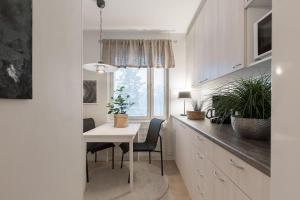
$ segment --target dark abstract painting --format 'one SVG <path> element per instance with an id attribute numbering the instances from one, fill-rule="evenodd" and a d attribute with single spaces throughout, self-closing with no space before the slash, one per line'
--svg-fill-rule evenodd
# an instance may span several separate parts
<path id="1" fill-rule="evenodd" d="M 84 80 L 83 83 L 83 103 L 88 104 L 96 104 L 97 102 L 97 81 L 95 80 Z"/>
<path id="2" fill-rule="evenodd" d="M 32 0 L 0 0 L 0 98 L 19 99 L 32 99 Z"/>

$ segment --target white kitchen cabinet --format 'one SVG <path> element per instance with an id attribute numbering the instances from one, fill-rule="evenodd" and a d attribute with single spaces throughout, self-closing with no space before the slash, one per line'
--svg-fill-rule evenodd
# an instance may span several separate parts
<path id="1" fill-rule="evenodd" d="M 198 30 L 198 23 L 196 23 L 195 26 L 192 27 L 190 35 L 191 50 L 191 54 L 192 72 L 192 81 L 193 85 L 197 83 L 196 82 L 199 78 L 199 68 L 195 66 L 199 66 L 199 44 L 195 41 L 197 41 L 199 37 Z"/>
<path id="2" fill-rule="evenodd" d="M 187 77 L 186 77 L 189 82 L 193 85 L 195 84 L 194 81 L 194 80 L 198 79 L 194 76 L 194 71 L 198 69 L 194 67 L 193 59 L 194 59 L 193 40 L 193 30 L 192 28 L 186 36 L 186 63 L 187 73 Z"/>
<path id="3" fill-rule="evenodd" d="M 215 145 L 214 150 L 215 154 L 215 161 L 216 165 L 220 167 L 224 173 L 228 175 L 235 184 L 239 185 L 240 189 L 246 193 L 253 199 L 257 200 L 261 200 L 270 199 L 269 193 L 270 189 L 270 178 L 258 171 L 254 168 L 219 146 Z"/>
<path id="4" fill-rule="evenodd" d="M 173 118 L 176 141 L 176 163 L 191 196 L 192 200 L 270 200 L 270 178 L 238 158 L 218 145 L 209 140 L 205 137 L 180 121 Z"/>
<path id="5" fill-rule="evenodd" d="M 181 171 L 181 172 L 183 176 L 184 171 L 183 166 L 183 160 L 184 162 L 183 153 L 184 153 L 183 149 L 182 149 L 184 145 L 182 141 L 182 127 L 181 127 L 179 122 L 174 120 L 174 130 L 176 131 L 176 135 L 175 152 L 175 158 L 178 169 Z"/>
<path id="6" fill-rule="evenodd" d="M 232 72 L 241 68 L 244 66 L 244 22 L 244 0 L 210 0 L 206 2 L 196 18 L 187 35 L 186 51 L 187 57 L 187 63 L 190 76 L 192 80 L 192 85 L 197 86 L 202 83 L 219 77 Z"/>
<path id="7" fill-rule="evenodd" d="M 222 171 L 217 168 L 213 166 L 212 167 L 210 170 L 211 175 L 213 178 L 212 190 L 213 192 L 211 200 L 249 200 L 249 199 L 237 186 L 233 184 L 230 180 Z"/>
<path id="8" fill-rule="evenodd" d="M 218 0 L 218 7 L 219 13 L 218 20 L 219 24 L 218 28 L 219 38 L 219 70 L 218 74 L 221 76 L 232 72 L 244 67 L 245 41 L 245 27 L 244 23 L 245 19 L 244 14 L 244 0 L 228 0 L 226 1 L 222 0 Z"/>
<path id="9" fill-rule="evenodd" d="M 176 162 L 177 166 L 181 173 L 184 181 L 190 193 L 192 193 L 192 188 L 191 181 L 187 181 L 192 178 L 191 169 L 190 169 L 192 161 L 191 156 L 191 150 L 190 143 L 189 145 L 190 140 L 188 136 L 190 135 L 188 127 L 177 121 L 175 121 L 176 139 Z"/>
<path id="10" fill-rule="evenodd" d="M 204 30 L 206 37 L 204 42 L 205 46 L 206 56 L 206 64 L 203 69 L 204 76 L 205 80 L 210 80 L 215 78 L 218 77 L 218 73 L 219 55 L 218 56 L 219 49 L 218 44 L 219 36 L 218 27 L 219 23 L 218 18 L 219 15 L 218 10 L 218 6 L 219 0 L 208 0 L 204 8 L 205 17 L 204 18 L 205 23 L 204 24 Z"/>

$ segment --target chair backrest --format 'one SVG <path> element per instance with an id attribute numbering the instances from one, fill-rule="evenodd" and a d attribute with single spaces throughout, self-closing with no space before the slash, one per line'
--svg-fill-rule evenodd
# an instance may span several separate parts
<path id="1" fill-rule="evenodd" d="M 148 131 L 147 136 L 145 142 L 145 143 L 150 145 L 154 147 L 152 148 L 155 148 L 157 144 L 158 140 L 158 139 L 160 135 L 161 126 L 164 121 L 164 120 L 154 118 L 154 119 L 151 120 Z"/>
<path id="2" fill-rule="evenodd" d="M 83 132 L 87 132 L 88 131 L 95 128 L 95 122 L 93 118 L 85 118 L 87 119 L 83 119 Z"/>

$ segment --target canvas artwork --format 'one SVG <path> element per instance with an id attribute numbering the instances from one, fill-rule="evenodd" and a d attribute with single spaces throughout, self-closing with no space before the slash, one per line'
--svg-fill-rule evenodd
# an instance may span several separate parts
<path id="1" fill-rule="evenodd" d="M 88 104 L 96 104 L 97 102 L 97 81 L 95 80 L 84 80 L 83 83 L 83 103 Z"/>
<path id="2" fill-rule="evenodd" d="M 0 0 L 0 98 L 19 99 L 32 99 L 32 0 Z"/>

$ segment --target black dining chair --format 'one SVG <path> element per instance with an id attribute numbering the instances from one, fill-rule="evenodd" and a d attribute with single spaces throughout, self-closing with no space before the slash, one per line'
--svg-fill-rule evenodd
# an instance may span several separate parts
<path id="1" fill-rule="evenodd" d="M 162 142 L 162 138 L 160 134 L 161 126 L 164 121 L 164 120 L 154 118 L 154 119 L 151 120 L 147 134 L 147 136 L 145 142 L 141 143 L 134 143 L 133 146 L 133 151 L 136 152 L 148 152 L 149 154 L 149 162 L 151 165 L 151 152 L 155 152 L 159 152 L 161 157 L 161 173 L 162 177 L 164 175 L 163 166 L 163 157 Z M 129 152 L 129 144 L 127 143 L 122 143 L 121 142 L 120 147 L 122 150 L 122 155 L 121 168 L 123 167 L 123 163 L 124 155 L 125 153 Z M 160 150 L 158 151 L 156 149 L 158 138 L 160 139 Z"/>
<path id="2" fill-rule="evenodd" d="M 112 143 L 93 142 L 92 142 L 88 142 L 87 144 L 86 159 L 86 170 L 87 182 L 89 182 L 88 166 L 87 155 L 89 152 L 93 154 L 95 154 L 95 162 L 97 162 L 97 152 L 100 151 L 110 148 L 112 148 L 112 169 L 114 169 L 114 149 L 115 145 Z M 95 128 L 96 128 L 94 119 L 92 118 L 85 118 L 87 119 L 83 119 L 83 132 L 86 132 Z"/>

